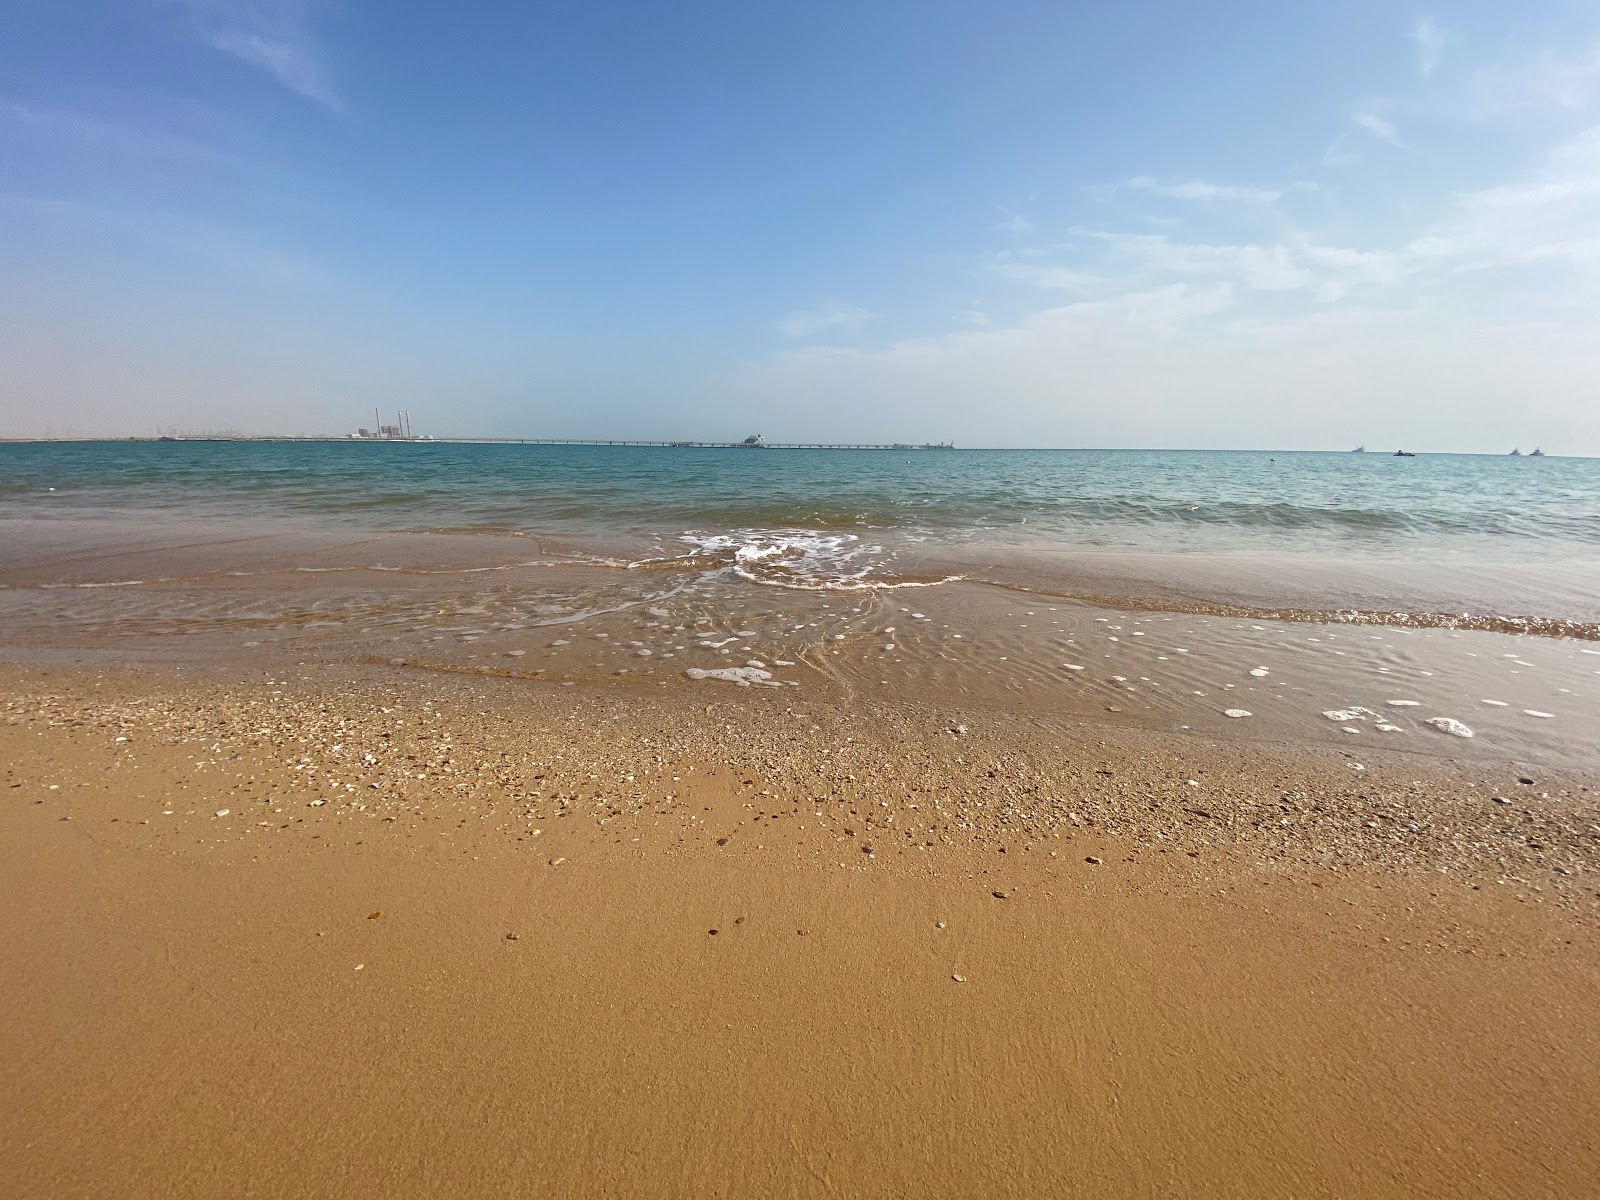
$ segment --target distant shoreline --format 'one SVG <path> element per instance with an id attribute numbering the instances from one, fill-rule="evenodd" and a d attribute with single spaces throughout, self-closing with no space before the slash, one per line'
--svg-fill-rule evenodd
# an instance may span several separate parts
<path id="1" fill-rule="evenodd" d="M 226 443 L 508 445 L 549 446 L 574 445 L 647 448 L 741 448 L 740 442 L 691 441 L 669 441 L 629 438 L 539 438 L 447 436 L 418 436 L 407 438 L 363 438 L 357 435 L 217 435 L 38 437 L 0 437 L 0 445 L 118 444 L 127 443 Z M 765 449 L 853 449 L 887 451 L 931 450 L 935 449 L 994 452 L 1188 453 L 1205 454 L 1348 454 L 1353 452 L 1337 448 L 1097 447 L 1093 446 L 955 446 L 951 444 L 769 443 Z M 1420 451 L 1414 452 L 1413 457 L 1509 457 L 1497 451 Z M 1600 458 L 1598 455 L 1544 453 L 1540 459 L 1584 460 Z M 1390 451 L 1367 451 L 1374 458 L 1394 457 Z"/>

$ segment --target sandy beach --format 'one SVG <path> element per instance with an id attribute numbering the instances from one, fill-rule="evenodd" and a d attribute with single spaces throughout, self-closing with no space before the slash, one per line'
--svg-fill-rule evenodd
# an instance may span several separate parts
<path id="1" fill-rule="evenodd" d="M 454 671 L 314 664 L 265 670 L 218 666 L 6 668 L 0 887 L 7 913 L 0 1189 L 10 1196 L 834 1195 L 1575 1196 L 1600 1187 L 1600 1095 L 1589 1068 L 1600 1032 L 1594 926 L 1600 845 L 1587 778 L 1379 754 L 1356 776 L 1343 754 L 1311 746 L 1240 744 L 1069 720 L 951 724 L 936 707 L 727 686 L 574 688 Z"/>
<path id="2" fill-rule="evenodd" d="M 439 4 L 353 0 L 9 5 L 0 68 L 0 1200 L 1600 1200 L 1600 5 L 986 4 Z"/>

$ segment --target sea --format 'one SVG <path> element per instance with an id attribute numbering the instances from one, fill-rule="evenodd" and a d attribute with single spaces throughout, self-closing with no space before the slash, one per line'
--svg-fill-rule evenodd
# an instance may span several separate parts
<path id="1" fill-rule="evenodd" d="M 430 442 L 182 440 L 0 443 L 0 650 L 106 661 L 282 652 L 361 662 L 510 670 L 556 684 L 796 686 L 1109 719 L 1219 735 L 1413 742 L 1435 751 L 1600 762 L 1600 459 L 1427 454 L 1069 450 L 802 450 Z"/>

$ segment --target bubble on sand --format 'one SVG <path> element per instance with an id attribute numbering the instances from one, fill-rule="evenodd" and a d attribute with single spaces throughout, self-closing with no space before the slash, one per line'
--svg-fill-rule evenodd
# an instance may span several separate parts
<path id="1" fill-rule="evenodd" d="M 1062 665 L 1064 669 L 1075 672 L 1082 671 L 1086 669 L 1084 666 L 1076 664 L 1070 664 L 1064 663 Z"/>
<path id="2" fill-rule="evenodd" d="M 1452 718 L 1444 717 L 1428 718 L 1424 723 L 1440 731 L 1453 736 L 1464 738 L 1470 738 L 1475 735 L 1470 728 L 1461 722 Z"/>
<path id="3" fill-rule="evenodd" d="M 658 618 L 665 619 L 671 615 L 668 609 L 657 607 L 652 607 L 647 609 L 648 614 Z"/>
<path id="4" fill-rule="evenodd" d="M 635 652 L 637 657 L 652 657 L 654 652 L 648 648 L 641 648 Z"/>
<path id="5" fill-rule="evenodd" d="M 1231 718 L 1247 718 L 1253 715 L 1250 711 L 1242 709 L 1231 708 L 1223 710 L 1223 716 Z"/>

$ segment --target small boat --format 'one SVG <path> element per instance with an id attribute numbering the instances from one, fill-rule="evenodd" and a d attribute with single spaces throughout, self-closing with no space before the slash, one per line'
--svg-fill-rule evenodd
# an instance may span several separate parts
<path id="1" fill-rule="evenodd" d="M 1366 448 L 1363 444 L 1355 448 L 1351 453 L 1366 453 Z"/>
<path id="2" fill-rule="evenodd" d="M 1518 457 L 1522 455 L 1520 448 L 1515 448 L 1510 452 L 1509 456 L 1514 457 Z"/>
<path id="3" fill-rule="evenodd" d="M 1545 457 L 1544 453 L 1540 447 L 1536 447 L 1534 451 L 1530 452 L 1529 457 Z"/>
<path id="4" fill-rule="evenodd" d="M 1394 455 L 1396 457 L 1404 457 L 1402 458 L 1416 457 L 1415 453 L 1402 450 L 1397 450 Z"/>

